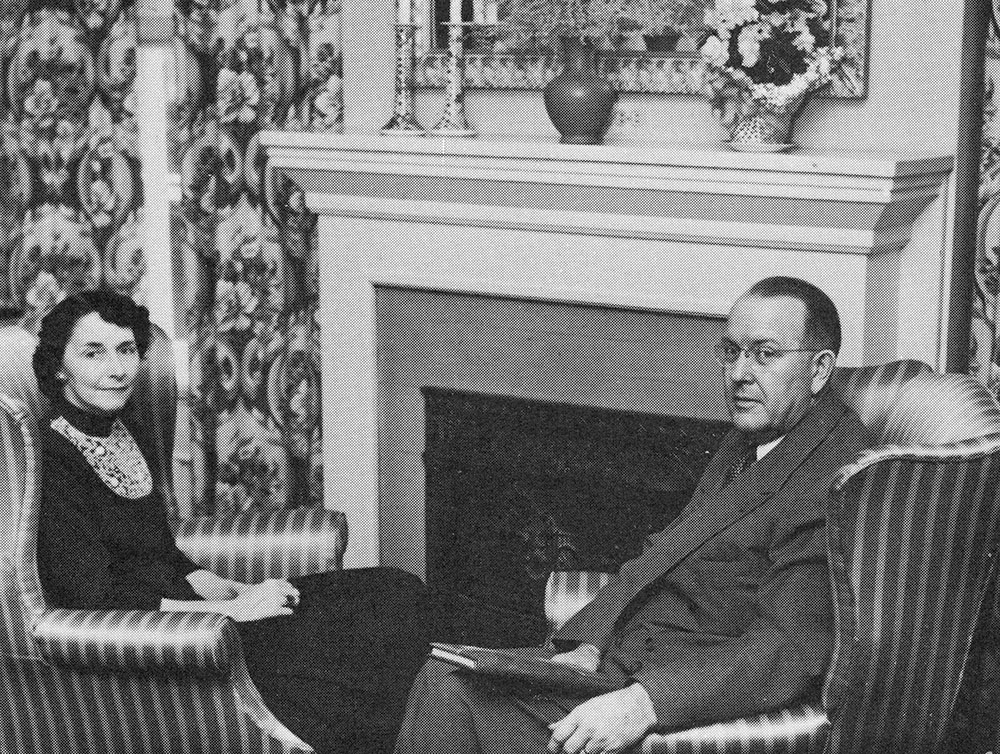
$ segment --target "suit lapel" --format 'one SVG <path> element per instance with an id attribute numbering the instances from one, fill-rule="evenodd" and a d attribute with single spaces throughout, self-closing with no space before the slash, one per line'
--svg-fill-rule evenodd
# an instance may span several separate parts
<path id="1" fill-rule="evenodd" d="M 695 508 L 677 524 L 650 538 L 648 547 L 641 556 L 623 566 L 617 578 L 600 594 L 607 602 L 598 608 L 617 618 L 637 594 L 677 565 L 707 541 L 765 503 L 773 497 L 836 425 L 845 410 L 840 401 L 825 399 L 818 402 L 803 421 L 787 433 L 783 441 L 764 457 L 753 463 L 736 480 L 722 488 L 724 472 L 747 444 L 738 432 L 727 436 L 727 442 L 717 455 L 719 463 L 712 463 L 692 500 Z"/>

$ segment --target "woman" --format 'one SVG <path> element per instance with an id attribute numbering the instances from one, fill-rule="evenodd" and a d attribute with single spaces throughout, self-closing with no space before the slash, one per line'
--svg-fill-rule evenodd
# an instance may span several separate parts
<path id="1" fill-rule="evenodd" d="M 186 610 L 219 612 L 237 621 L 251 673 L 270 709 L 291 729 L 320 752 L 391 752 L 406 693 L 426 651 L 423 588 L 417 578 L 392 569 L 362 569 L 320 574 L 290 581 L 271 579 L 259 584 L 239 583 L 198 567 L 176 547 L 142 447 L 122 418 L 151 337 L 148 311 L 125 296 L 103 291 L 88 291 L 64 299 L 44 318 L 33 362 L 40 387 L 52 404 L 52 423 L 42 427 L 42 510 L 39 543 L 39 574 L 51 605 L 89 609 L 139 608 L 170 611 Z"/>

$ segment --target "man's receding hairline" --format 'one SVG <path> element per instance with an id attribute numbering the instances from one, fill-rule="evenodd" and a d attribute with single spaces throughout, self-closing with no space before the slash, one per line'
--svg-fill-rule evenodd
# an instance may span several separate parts
<path id="1" fill-rule="evenodd" d="M 739 297 L 734 303 L 727 318 L 727 324 L 733 312 L 740 303 L 756 299 L 761 301 L 770 300 L 785 299 L 799 304 L 802 309 L 802 316 L 801 325 L 802 331 L 801 338 L 803 347 L 815 348 L 819 350 L 834 350 L 830 344 L 823 345 L 818 342 L 815 337 L 809 337 L 807 324 L 810 310 L 809 305 L 799 297 L 786 293 L 777 293 L 773 295 L 760 293 L 750 290 Z"/>

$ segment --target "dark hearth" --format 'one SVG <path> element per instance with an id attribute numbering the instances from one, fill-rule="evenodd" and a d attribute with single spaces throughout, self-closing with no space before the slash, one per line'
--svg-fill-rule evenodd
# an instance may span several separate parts
<path id="1" fill-rule="evenodd" d="M 535 644 L 544 637 L 544 625 L 536 621 L 542 615 L 545 581 L 553 569 L 617 570 L 620 564 L 639 553 L 645 536 L 664 527 L 683 507 L 727 427 L 723 423 L 557 404 L 424 387 L 426 408 L 427 584 L 441 596 L 449 640 L 490 645 Z"/>

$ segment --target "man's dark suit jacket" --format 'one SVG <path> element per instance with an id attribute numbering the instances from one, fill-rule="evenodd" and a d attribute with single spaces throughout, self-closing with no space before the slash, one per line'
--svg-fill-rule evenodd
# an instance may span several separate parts
<path id="1" fill-rule="evenodd" d="M 838 468 L 857 459 L 865 432 L 857 416 L 827 391 L 772 451 L 727 483 L 731 468 L 750 448 L 746 434 L 732 429 L 709 465 L 690 502 L 670 526 L 650 538 L 642 555 L 624 564 L 617 576 L 555 634 L 556 645 L 565 648 L 578 643 L 594 644 L 602 650 L 602 666 L 610 672 L 620 670 L 645 687 L 653 702 L 660 727 L 668 728 L 735 718 L 796 702 L 820 684 L 832 651 L 833 617 L 825 543 L 825 509 L 829 488 Z"/>

